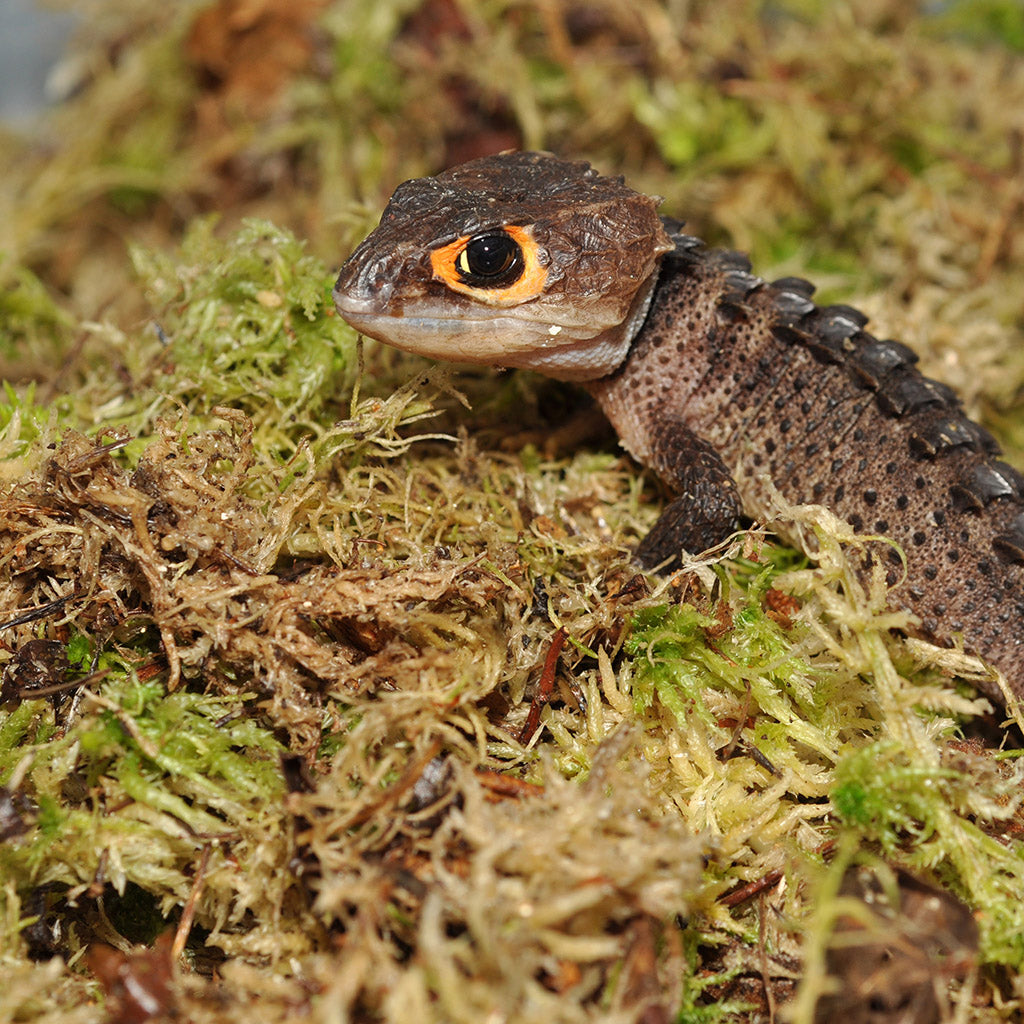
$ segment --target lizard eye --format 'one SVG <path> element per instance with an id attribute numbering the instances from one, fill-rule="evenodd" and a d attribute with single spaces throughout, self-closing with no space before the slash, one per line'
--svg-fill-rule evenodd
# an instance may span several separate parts
<path id="1" fill-rule="evenodd" d="M 432 278 L 454 292 L 470 296 L 477 302 L 492 306 L 509 307 L 534 299 L 544 291 L 547 281 L 550 257 L 534 238 L 531 227 L 507 224 L 460 237 L 430 252 L 429 257 Z"/>
<path id="2" fill-rule="evenodd" d="M 503 287 L 511 284 L 522 275 L 523 255 L 520 245 L 507 233 L 503 231 L 479 234 L 470 238 L 456 260 L 456 268 L 463 282 L 478 287 Z"/>

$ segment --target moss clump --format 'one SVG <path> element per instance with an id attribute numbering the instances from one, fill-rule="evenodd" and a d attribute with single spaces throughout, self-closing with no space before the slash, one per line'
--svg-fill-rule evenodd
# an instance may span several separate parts
<path id="1" fill-rule="evenodd" d="M 46 701 L 26 699 L 7 717 L 0 743 L 0 780 L 8 786 L 17 771 L 19 789 L 32 799 L 21 811 L 24 833 L 20 841 L 0 846 L 0 863 L 12 892 L 44 892 L 47 919 L 63 918 L 71 925 L 73 945 L 114 937 L 97 912 L 96 900 L 107 884 L 115 894 L 146 893 L 163 915 L 175 920 L 193 885 L 191 876 L 204 846 L 213 849 L 198 923 L 207 931 L 236 925 L 247 912 L 274 913 L 290 883 L 266 853 L 286 841 L 278 818 L 282 787 L 278 765 L 280 746 L 268 729 L 245 716 L 243 698 L 215 698 L 188 692 L 168 694 L 161 681 L 139 682 L 134 661 L 121 653 L 97 657 L 104 679 L 85 699 L 82 718 L 70 734 L 52 730 L 53 710 Z M 244 879 L 232 879 L 231 859 L 240 858 L 250 865 Z"/>
<path id="2" fill-rule="evenodd" d="M 688 604 L 644 609 L 634 620 L 624 649 L 637 660 L 634 693 L 640 710 L 650 704 L 655 693 L 683 722 L 696 713 L 710 724 L 713 718 L 701 697 L 701 689 L 712 686 L 751 698 L 752 706 L 764 711 L 778 708 L 779 697 L 787 694 L 797 701 L 797 708 L 806 715 L 813 706 L 813 668 L 794 654 L 792 637 L 773 620 L 763 602 L 765 586 L 755 584 L 738 609 L 730 603 L 720 603 L 713 617 Z"/>
<path id="3" fill-rule="evenodd" d="M 836 768 L 832 800 L 837 815 L 847 824 L 857 829 L 867 838 L 879 843 L 886 853 L 893 854 L 908 838 L 919 842 L 935 837 L 937 808 L 942 805 L 941 787 L 955 777 L 956 773 L 936 765 L 915 764 L 907 757 L 901 757 L 895 745 L 883 742 L 868 746 L 844 758 Z"/>
<path id="4" fill-rule="evenodd" d="M 913 869 L 944 878 L 977 909 L 984 958 L 991 962 L 1017 966 L 1024 962 L 1024 907 L 1011 896 L 1024 886 L 1024 857 L 1019 850 L 1006 846 L 1000 839 L 1003 823 L 1019 815 L 1022 766 L 1002 772 L 978 763 L 974 752 L 953 742 L 943 750 L 941 759 L 928 760 L 889 741 L 880 741 L 846 755 L 837 766 L 831 801 L 839 818 L 863 840 L 876 845 L 889 857 L 902 856 Z"/>
<path id="5" fill-rule="evenodd" d="M 191 404 L 228 405 L 254 415 L 271 405 L 276 415 L 286 419 L 300 411 L 314 418 L 320 406 L 344 390 L 352 378 L 353 350 L 351 333 L 334 314 L 329 273 L 320 261 L 306 253 L 304 244 L 286 231 L 265 222 L 251 220 L 227 242 L 217 239 L 212 218 L 194 222 L 185 237 L 179 254 L 163 254 L 134 247 L 132 260 L 154 309 L 156 331 L 165 348 L 150 380 L 155 390 Z"/>
<path id="6" fill-rule="evenodd" d="M 48 404 L 40 403 L 37 399 L 37 389 L 34 384 L 20 390 L 16 389 L 8 382 L 3 381 L 3 394 L 0 398 L 0 479 L 11 482 L 20 479 L 36 458 L 40 444 L 55 435 L 61 420 L 67 418 L 70 408 L 67 402 Z"/>

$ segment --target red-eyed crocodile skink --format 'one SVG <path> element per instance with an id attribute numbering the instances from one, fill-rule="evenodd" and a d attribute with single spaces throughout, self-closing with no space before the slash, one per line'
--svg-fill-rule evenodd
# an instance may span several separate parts
<path id="1" fill-rule="evenodd" d="M 1001 670 L 1015 696 L 1024 696 L 1024 477 L 1002 460 L 992 435 L 965 416 L 951 388 L 920 375 L 909 347 L 868 334 L 865 315 L 847 305 L 816 306 L 811 285 L 798 277 L 768 282 L 752 274 L 746 256 L 708 247 L 656 213 L 657 201 L 581 163 L 523 151 L 484 158 L 398 187 L 376 228 L 343 265 L 334 293 L 339 314 L 359 331 L 397 347 L 440 359 L 538 370 L 553 377 L 579 382 L 597 398 L 630 454 L 656 472 L 677 495 L 637 550 L 647 567 L 716 545 L 735 529 L 740 515 L 765 516 L 773 506 L 773 489 L 790 503 L 821 503 L 860 531 L 892 537 L 906 555 L 906 573 L 897 548 L 875 546 L 887 562 L 892 602 L 920 618 L 919 635 L 943 643 L 962 633 L 966 647 Z M 995 682 L 984 691 L 1003 702 Z"/>

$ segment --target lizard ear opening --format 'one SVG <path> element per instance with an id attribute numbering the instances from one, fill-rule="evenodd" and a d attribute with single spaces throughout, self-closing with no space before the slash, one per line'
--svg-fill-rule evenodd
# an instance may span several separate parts
<path id="1" fill-rule="evenodd" d="M 432 252 L 430 258 L 434 280 L 440 281 L 453 291 L 468 295 L 486 305 L 509 306 L 518 304 L 540 295 L 547 281 L 547 272 L 540 247 L 532 237 L 529 228 L 511 225 L 462 237 Z"/>

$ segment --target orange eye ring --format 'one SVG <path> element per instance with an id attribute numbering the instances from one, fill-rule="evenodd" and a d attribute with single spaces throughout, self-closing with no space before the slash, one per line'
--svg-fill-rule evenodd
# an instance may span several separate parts
<path id="1" fill-rule="evenodd" d="M 515 305 L 540 295 L 547 281 L 547 271 L 540 258 L 541 250 L 527 227 L 508 225 L 498 230 L 467 235 L 432 252 L 430 257 L 434 280 L 440 281 L 453 291 L 468 295 L 485 304 L 497 306 Z M 513 274 L 515 278 L 503 287 L 499 283 Z M 512 242 L 506 247 L 502 243 L 503 236 Z M 485 283 L 490 276 L 496 280 L 494 284 Z M 477 246 L 477 253 L 471 252 L 470 246 Z"/>

